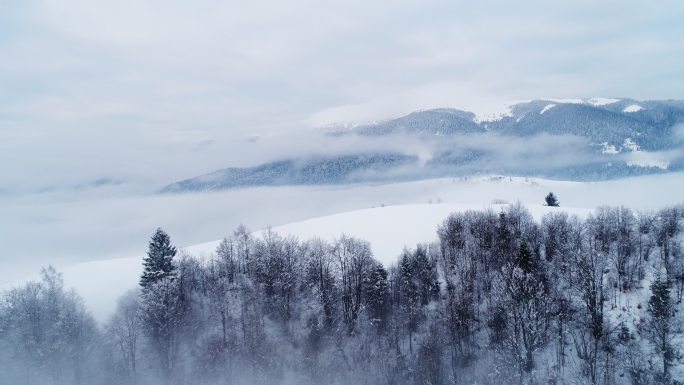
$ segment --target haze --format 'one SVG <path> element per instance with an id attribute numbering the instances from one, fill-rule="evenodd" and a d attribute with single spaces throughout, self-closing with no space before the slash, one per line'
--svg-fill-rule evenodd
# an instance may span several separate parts
<path id="1" fill-rule="evenodd" d="M 642 2 L 489 2 L 485 4 L 424 1 L 361 2 L 269 1 L 242 2 L 126 0 L 106 3 L 71 0 L 5 1 L 0 8 L 0 227 L 4 280 L 37 270 L 38 266 L 118 256 L 143 248 L 145 239 L 157 225 L 185 223 L 177 237 L 182 243 L 212 240 L 235 223 L 249 221 L 227 208 L 197 225 L 196 210 L 211 211 L 202 197 L 157 201 L 149 195 L 170 182 L 230 166 L 248 166 L 295 154 L 342 153 L 364 147 L 386 149 L 404 146 L 404 142 L 341 140 L 333 142 L 316 129 L 333 124 L 372 121 L 432 107 L 457 107 L 480 112 L 497 111 L 502 102 L 537 98 L 626 97 L 641 99 L 680 98 L 684 84 L 683 3 L 669 0 L 645 9 Z M 253 220 L 254 227 L 305 218 L 304 210 L 293 216 L 274 214 Z M 328 208 L 318 214 L 382 203 L 377 201 L 331 206 L 325 199 L 311 206 Z M 431 148 L 413 147 L 409 151 L 425 157 Z"/>

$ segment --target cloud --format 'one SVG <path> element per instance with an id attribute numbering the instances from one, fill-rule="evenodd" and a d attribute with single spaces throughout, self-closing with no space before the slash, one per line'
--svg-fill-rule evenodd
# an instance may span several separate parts
<path id="1" fill-rule="evenodd" d="M 88 199 L 103 195 L 125 196 L 146 193 L 169 182 L 233 165 L 245 166 L 300 152 L 341 152 L 359 145 L 351 139 L 333 144 L 310 129 L 328 123 L 383 119 L 426 108 L 450 106 L 483 111 L 504 100 L 606 96 L 625 96 L 641 99 L 680 98 L 684 88 L 683 3 L 669 0 L 646 10 L 639 1 L 580 1 L 553 3 L 534 0 L 478 3 L 434 0 L 352 1 L 337 2 L 298 0 L 237 2 L 231 1 L 128 0 L 97 2 L 82 0 L 28 0 L 0 5 L 0 193 L 19 195 L 45 191 L 39 199 L 60 201 L 84 198 L 83 191 L 68 197 L 64 191 L 103 179 L 118 181 L 115 186 L 101 186 Z M 22 216 L 5 199 L 0 206 L 12 212 L 0 224 L 8 226 Z M 420 148 L 414 151 L 426 154 L 432 147 Z M 383 146 L 372 141 L 363 146 Z M 409 144 L 397 140 L 395 147 Z"/>
<path id="2" fill-rule="evenodd" d="M 677 123 L 672 129 L 673 135 L 673 139 L 676 141 L 680 142 L 684 142 L 684 123 Z"/>

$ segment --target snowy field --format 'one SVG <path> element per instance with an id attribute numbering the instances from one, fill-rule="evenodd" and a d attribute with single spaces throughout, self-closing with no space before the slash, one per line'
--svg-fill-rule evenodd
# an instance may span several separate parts
<path id="1" fill-rule="evenodd" d="M 54 264 L 62 271 L 67 286 L 76 289 L 98 320 L 105 320 L 111 312 L 119 296 L 137 285 L 143 255 L 150 234 L 158 225 L 168 231 L 176 245 L 195 245 L 182 248 L 186 253 L 202 257 L 209 257 L 221 238 L 229 234 L 242 222 L 252 229 L 263 229 L 272 224 L 274 231 L 304 239 L 315 237 L 333 239 L 345 234 L 368 240 L 377 259 L 387 264 L 394 262 L 404 247 L 435 240 L 437 226 L 450 212 L 491 208 L 498 211 L 502 205 L 491 203 L 496 201 L 523 202 L 537 220 L 548 210 L 562 210 L 584 217 L 594 208 L 601 205 L 625 205 L 638 210 L 650 210 L 683 202 L 684 175 L 668 174 L 605 182 L 587 183 L 493 176 L 458 179 L 440 179 L 383 185 L 291 187 L 244 189 L 215 193 L 144 197 L 102 201 L 68 202 L 69 213 L 55 223 L 68 227 L 54 234 L 47 232 L 42 245 L 23 244 L 25 248 L 44 246 L 53 242 L 66 251 L 78 250 L 79 239 L 87 250 L 93 250 L 92 256 L 73 259 L 34 259 L 18 254 L 16 258 L 25 258 L 33 273 L 12 274 L 4 273 L 0 280 L 0 289 L 14 286 L 34 277 L 41 265 Z M 30 213 L 42 208 L 48 211 L 44 215 L 62 216 L 63 206 L 45 203 L 37 208 L 23 207 Z M 562 208 L 542 207 L 543 197 L 551 190 L 559 197 Z M 108 228 L 107 234 L 91 240 L 90 235 Z M 132 255 L 136 257 L 116 258 L 117 252 L 119 256 Z M 121 228 L 122 223 L 136 223 Z M 216 241 L 200 243 L 209 239 Z M 67 239 L 57 239 L 61 235 Z"/>
<path id="2" fill-rule="evenodd" d="M 452 212 L 490 208 L 497 210 L 506 205 L 451 204 L 415 204 L 383 207 L 354 211 L 297 222 L 272 228 L 276 232 L 283 235 L 291 235 L 303 239 L 317 237 L 328 240 L 332 240 L 344 234 L 370 241 L 374 256 L 383 263 L 390 264 L 397 260 L 404 247 L 412 247 L 419 243 L 437 240 L 436 230 L 438 225 Z M 142 270 L 143 254 L 135 257 L 123 258 L 84 263 L 62 268 L 66 284 L 76 290 L 84 300 L 87 307 L 100 322 L 106 320 L 113 310 L 117 299 L 128 290 L 135 288 Z M 202 258 L 211 257 L 221 240 L 209 242 L 182 248 L 180 252 Z M 582 217 L 589 213 L 589 209 L 565 208 L 555 208 L 538 205 L 525 205 L 537 220 L 546 212 L 563 210 Z M 104 276 L 95 272 L 108 272 Z"/>
<path id="3" fill-rule="evenodd" d="M 2 259 L 11 262 L 0 264 L 0 285 L 34 273 L 49 263 L 58 267 L 84 262 L 138 255 L 143 251 L 150 235 L 158 227 L 165 229 L 177 245 L 191 245 L 221 238 L 241 224 L 255 230 L 343 212 L 381 206 L 443 202 L 483 205 L 497 199 L 528 204 L 540 204 L 549 191 L 555 192 L 564 207 L 592 208 L 604 204 L 623 205 L 639 209 L 653 209 L 681 202 L 684 198 L 681 193 L 684 186 L 684 173 L 657 175 L 604 182 L 588 183 L 491 176 L 449 179 L 438 179 L 380 185 L 271 187 L 253 188 L 207 193 L 172 195 L 147 195 L 123 193 L 119 191 L 89 191 L 66 194 L 41 194 L 19 197 L 4 197 L 0 202 L 0 232 L 3 246 Z"/>

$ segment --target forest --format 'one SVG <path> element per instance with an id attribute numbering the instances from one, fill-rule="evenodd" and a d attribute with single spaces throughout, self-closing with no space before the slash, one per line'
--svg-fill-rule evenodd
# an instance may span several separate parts
<path id="1" fill-rule="evenodd" d="M 554 209 L 538 221 L 519 203 L 496 209 L 452 213 L 437 227 L 434 241 L 406 249 L 390 267 L 375 261 L 369 242 L 343 235 L 331 242 L 319 239 L 302 240 L 268 231 L 258 237 L 242 226 L 226 237 L 210 258 L 199 258 L 177 250 L 168 234 L 159 228 L 150 239 L 138 289 L 122 297 L 113 316 L 101 326 L 91 317 L 77 293 L 66 288 L 58 271 L 49 266 L 42 271 L 42 278 L 0 294 L 0 385 L 312 384 L 676 384 L 684 380 L 684 368 L 680 366 L 682 339 L 681 301 L 684 294 L 684 205 L 655 211 L 635 211 L 625 207 L 599 207 L 584 219 Z"/>

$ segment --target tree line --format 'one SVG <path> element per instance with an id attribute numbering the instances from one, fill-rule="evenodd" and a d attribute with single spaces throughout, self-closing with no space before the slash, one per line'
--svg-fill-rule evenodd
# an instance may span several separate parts
<path id="1" fill-rule="evenodd" d="M 584 219 L 556 210 L 536 222 L 522 204 L 515 204 L 501 209 L 452 213 L 437 227 L 436 241 L 405 250 L 394 264 L 386 267 L 374 258 L 369 242 L 344 235 L 331 242 L 319 239 L 301 240 L 268 231 L 257 237 L 241 226 L 221 242 L 211 258 L 199 259 L 176 250 L 166 232 L 158 228 L 150 240 L 138 289 L 122 297 L 112 318 L 104 325 L 97 325 L 76 293 L 65 289 L 59 273 L 52 268 L 43 269 L 41 280 L 5 292 L 0 303 L 0 384 L 426 384 L 665 384 L 681 382 L 681 302 L 684 291 L 684 256 L 682 250 L 684 207 L 677 206 L 650 213 L 636 212 L 624 207 L 599 207 Z"/>

